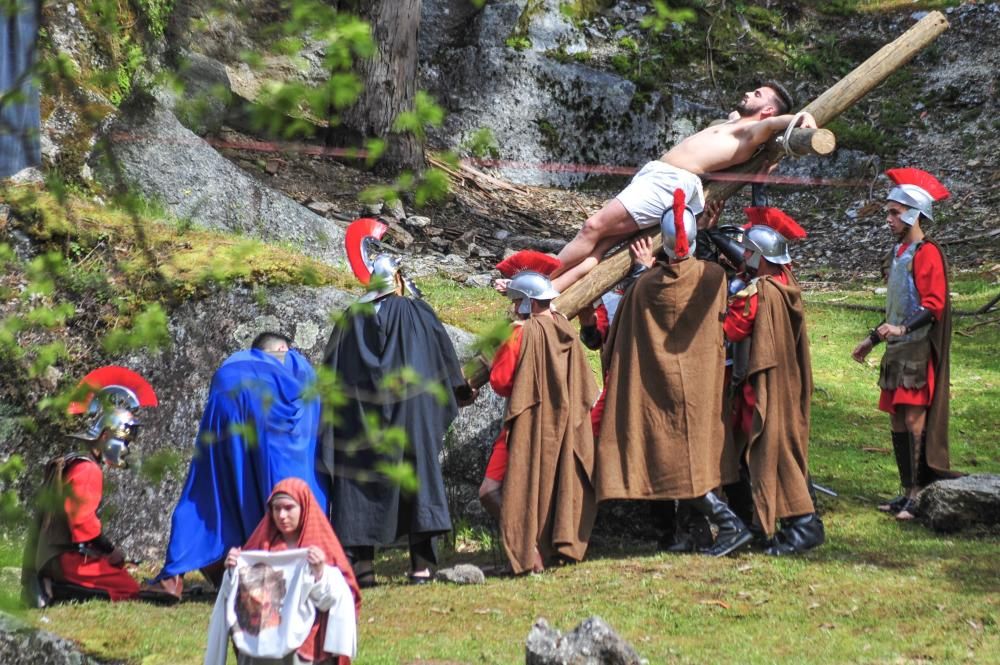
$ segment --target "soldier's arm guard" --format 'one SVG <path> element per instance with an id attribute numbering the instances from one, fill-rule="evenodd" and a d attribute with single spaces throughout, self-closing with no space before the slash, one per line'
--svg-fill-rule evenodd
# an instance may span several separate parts
<path id="1" fill-rule="evenodd" d="M 870 331 L 868 335 L 868 339 L 871 343 L 873 347 L 877 346 L 882 340 L 878 333 L 878 328 L 886 322 L 883 320 Z"/>
<path id="2" fill-rule="evenodd" d="M 923 307 L 920 307 L 903 321 L 902 325 L 904 329 L 904 334 L 908 333 L 931 324 L 935 321 L 935 317 L 931 311 Z"/>
<path id="3" fill-rule="evenodd" d="M 744 264 L 744 247 L 738 242 L 724 233 L 715 229 L 708 229 L 707 233 L 720 252 L 734 267 L 738 268 Z"/>

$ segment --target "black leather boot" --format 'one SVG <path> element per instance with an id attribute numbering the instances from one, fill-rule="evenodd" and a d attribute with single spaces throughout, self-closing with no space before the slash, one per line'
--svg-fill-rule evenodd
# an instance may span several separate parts
<path id="1" fill-rule="evenodd" d="M 710 523 L 717 527 L 718 531 L 714 545 L 700 551 L 704 554 L 716 557 L 725 556 L 752 541 L 752 534 L 741 519 L 723 502 L 710 491 L 703 497 L 683 501 L 696 511 L 707 518 Z"/>
<path id="2" fill-rule="evenodd" d="M 822 521 L 816 513 L 784 519 L 781 528 L 772 540 L 772 545 L 764 550 L 765 554 L 777 556 L 800 553 L 821 545 L 825 542 L 825 533 Z"/>
<path id="3" fill-rule="evenodd" d="M 907 499 L 908 490 L 912 487 L 913 477 L 912 454 L 910 436 L 908 432 L 892 432 L 893 449 L 902 489 L 902 494 L 887 502 L 878 505 L 878 509 L 883 512 L 897 513 L 901 510 Z"/>
<path id="4" fill-rule="evenodd" d="M 748 525 L 752 523 L 754 514 L 754 507 L 751 484 L 748 476 L 742 473 L 739 481 L 722 487 L 726 496 L 727 502 L 730 508 L 744 523 Z"/>
<path id="5" fill-rule="evenodd" d="M 712 541 L 711 529 L 704 516 L 692 509 L 690 505 L 683 501 L 679 501 L 675 510 L 672 522 L 673 531 L 665 534 L 658 544 L 660 550 L 672 553 L 690 553 L 711 545 Z"/>

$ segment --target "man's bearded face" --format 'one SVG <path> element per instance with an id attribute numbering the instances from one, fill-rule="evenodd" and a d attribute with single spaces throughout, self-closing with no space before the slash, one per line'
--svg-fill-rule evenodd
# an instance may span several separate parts
<path id="1" fill-rule="evenodd" d="M 763 109 L 764 107 L 773 104 L 769 92 L 771 91 L 763 87 L 746 93 L 738 103 L 735 108 L 741 117 L 748 117 L 754 115 Z"/>

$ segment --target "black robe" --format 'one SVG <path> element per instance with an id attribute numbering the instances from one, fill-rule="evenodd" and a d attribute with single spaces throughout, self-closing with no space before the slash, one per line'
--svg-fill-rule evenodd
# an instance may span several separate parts
<path id="1" fill-rule="evenodd" d="M 335 328 L 325 349 L 324 364 L 336 372 L 347 401 L 342 405 L 333 404 L 324 396 L 322 447 L 323 462 L 333 478 L 329 518 L 344 547 L 388 545 L 405 534 L 427 536 L 443 534 L 451 529 L 447 498 L 439 461 L 444 435 L 458 412 L 453 389 L 465 384 L 460 365 L 450 338 L 430 307 L 423 301 L 392 295 L 381 300 L 378 312 L 353 314 Z M 366 417 L 375 416 L 378 428 L 399 428 L 406 434 L 407 446 L 374 449 Z M 419 486 L 414 493 L 407 492 L 377 469 L 383 465 L 397 465 L 405 460 L 412 466 Z M 405 368 L 416 372 L 404 393 L 384 387 L 383 380 Z"/>

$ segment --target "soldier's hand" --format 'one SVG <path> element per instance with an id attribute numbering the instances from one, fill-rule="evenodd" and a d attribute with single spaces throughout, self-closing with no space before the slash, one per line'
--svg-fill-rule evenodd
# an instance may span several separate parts
<path id="1" fill-rule="evenodd" d="M 859 343 L 852 352 L 851 357 L 859 363 L 863 363 L 866 357 L 871 351 L 873 347 L 872 341 L 867 337 Z"/>
<path id="2" fill-rule="evenodd" d="M 717 225 L 726 200 L 717 200 L 706 203 L 704 210 L 697 218 L 697 228 L 702 229 L 714 228 Z"/>
<path id="3" fill-rule="evenodd" d="M 877 333 L 882 340 L 886 340 L 890 338 L 899 337 L 905 335 L 905 328 L 900 325 L 895 325 L 887 323 L 882 323 L 876 330 Z"/>
<path id="4" fill-rule="evenodd" d="M 241 551 L 239 548 L 231 548 L 228 553 L 225 560 L 224 564 L 227 569 L 231 569 L 236 567 Z"/>
<path id="5" fill-rule="evenodd" d="M 634 264 L 642 265 L 647 268 L 651 268 L 655 262 L 653 254 L 653 243 L 651 238 L 646 235 L 635 240 L 629 244 L 629 252 Z"/>

